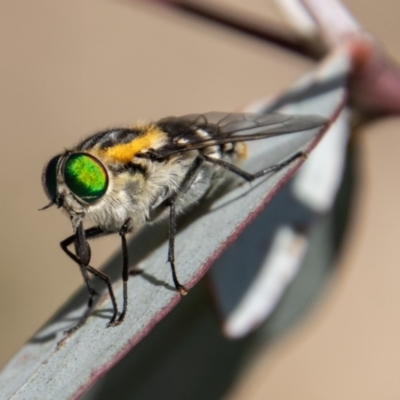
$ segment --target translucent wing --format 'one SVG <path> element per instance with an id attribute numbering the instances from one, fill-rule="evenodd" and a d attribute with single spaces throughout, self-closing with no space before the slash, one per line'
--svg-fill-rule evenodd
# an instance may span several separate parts
<path id="1" fill-rule="evenodd" d="M 191 114 L 180 117 L 169 117 L 162 119 L 157 122 L 158 126 L 169 134 L 174 140 L 162 150 L 162 155 L 167 155 L 179 152 L 203 148 L 208 146 L 234 142 L 255 140 L 312 129 L 325 125 L 327 121 L 325 118 L 315 115 L 260 114 L 211 112 L 203 114 Z M 197 135 L 199 131 L 207 132 L 209 137 Z"/>

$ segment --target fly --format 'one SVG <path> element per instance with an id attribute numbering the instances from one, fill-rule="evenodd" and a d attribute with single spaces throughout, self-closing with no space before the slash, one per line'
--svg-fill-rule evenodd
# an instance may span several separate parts
<path id="1" fill-rule="evenodd" d="M 176 290 L 183 296 L 188 291 L 179 281 L 175 266 L 174 243 L 176 232 L 176 216 L 198 202 L 221 181 L 222 174 L 228 170 L 249 182 L 279 170 L 305 154 L 300 152 L 279 163 L 252 174 L 240 169 L 236 164 L 247 155 L 245 141 L 257 140 L 319 127 L 328 121 L 316 115 L 246 114 L 211 112 L 203 114 L 193 114 L 180 117 L 168 117 L 151 124 L 138 124 L 131 128 L 119 128 L 102 131 L 89 137 L 74 147 L 52 158 L 44 169 L 42 180 L 45 191 L 51 201 L 44 209 L 54 205 L 65 210 L 71 219 L 73 234 L 60 243 L 62 249 L 80 268 L 89 293 L 87 310 L 77 325 L 68 332 L 73 331 L 83 325 L 90 314 L 95 294 L 90 278 L 90 274 L 100 279 L 106 284 L 113 307 L 113 314 L 107 326 L 115 326 L 123 321 L 127 311 L 128 298 L 127 283 L 129 275 L 129 262 L 126 235 L 137 231 L 145 224 L 164 219 L 169 219 L 169 241 L 168 260 Z M 120 234 L 123 259 L 122 271 L 123 289 L 123 301 L 122 312 L 118 315 L 118 308 L 110 278 L 105 274 L 90 265 L 91 250 L 87 240 L 115 233 Z M 84 230 L 83 221 L 86 217 L 94 223 L 93 227 Z M 73 243 L 75 252 L 68 249 Z"/>

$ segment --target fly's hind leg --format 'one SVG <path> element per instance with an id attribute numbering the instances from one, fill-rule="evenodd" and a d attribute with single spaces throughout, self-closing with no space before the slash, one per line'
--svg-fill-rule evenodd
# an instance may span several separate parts
<path id="1" fill-rule="evenodd" d="M 175 264 L 175 247 L 176 223 L 175 200 L 170 199 L 169 204 L 170 209 L 169 228 L 169 244 L 168 257 L 168 261 L 171 267 L 172 276 L 174 284 L 176 289 L 180 294 L 182 296 L 187 295 L 188 291 L 179 281 L 177 277 L 176 269 Z"/>
<path id="2" fill-rule="evenodd" d="M 179 281 L 177 276 L 175 264 L 175 251 L 176 221 L 176 202 L 180 195 L 186 191 L 198 173 L 203 162 L 206 161 L 224 168 L 240 176 L 249 182 L 263 176 L 277 171 L 290 164 L 300 157 L 307 158 L 306 154 L 302 152 L 298 152 L 286 160 L 280 163 L 264 169 L 254 174 L 249 173 L 223 160 L 215 159 L 203 154 L 199 154 L 188 171 L 179 189 L 174 196 L 168 199 L 167 203 L 170 207 L 169 230 L 169 242 L 168 261 L 171 267 L 173 281 L 176 289 L 182 296 L 186 295 L 188 291 Z"/>
<path id="3" fill-rule="evenodd" d="M 236 174 L 244 179 L 249 182 L 251 182 L 256 179 L 263 176 L 276 172 L 300 158 L 307 159 L 307 154 L 303 152 L 297 152 L 292 156 L 282 162 L 264 169 L 256 173 L 252 174 L 245 171 L 232 164 L 227 162 L 223 160 L 212 158 L 206 155 L 202 155 L 202 158 L 208 162 L 222 167 Z"/>

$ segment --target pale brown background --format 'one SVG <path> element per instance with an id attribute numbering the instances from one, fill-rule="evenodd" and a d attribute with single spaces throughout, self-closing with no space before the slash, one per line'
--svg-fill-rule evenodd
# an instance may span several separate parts
<path id="1" fill-rule="evenodd" d="M 139 118 L 154 119 L 168 115 L 215 110 L 231 111 L 256 98 L 279 91 L 310 68 L 312 64 L 259 42 L 153 7 L 138 6 L 135 2 L 103 0 L 35 0 L 0 0 L 0 131 L 1 137 L 0 180 L 1 184 L 0 353 L 0 365 L 4 365 L 15 352 L 81 284 L 81 277 L 77 269 L 61 252 L 57 243 L 70 233 L 69 221 L 57 210 L 36 211 L 47 202 L 39 181 L 43 166 L 52 155 L 98 129 L 133 122 Z M 339 273 L 322 300 L 299 326 L 267 353 L 238 383 L 232 394 L 232 399 L 400 399 L 400 206 L 399 173 L 400 119 L 392 118 L 372 124 L 361 136 L 360 189 L 353 215 L 350 234 L 340 261 Z M 346 4 L 365 26 L 376 35 L 395 59 L 400 60 L 399 25 L 400 3 L 396 0 L 346 0 Z M 98 265 L 118 247 L 118 238 L 98 241 L 94 248 L 94 264 Z M 278 21 L 279 15 L 271 2 L 254 0 L 246 3 Z"/>

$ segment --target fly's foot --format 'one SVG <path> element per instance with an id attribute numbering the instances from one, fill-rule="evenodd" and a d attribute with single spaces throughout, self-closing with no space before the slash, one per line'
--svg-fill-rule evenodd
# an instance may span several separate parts
<path id="1" fill-rule="evenodd" d="M 66 337 L 70 336 L 73 332 L 77 331 L 83 324 L 78 324 L 73 327 L 69 329 L 64 331 L 63 333 Z"/>
<path id="2" fill-rule="evenodd" d="M 69 329 L 63 332 L 66 337 L 70 336 L 72 333 L 76 331 L 85 324 L 91 312 L 92 308 L 92 303 L 93 298 L 91 297 L 89 300 L 88 306 L 84 314 L 81 318 L 78 323 Z"/>
<path id="3" fill-rule="evenodd" d="M 110 320 L 107 325 L 106 327 L 108 328 L 110 327 L 114 327 L 119 325 L 120 323 L 119 319 L 114 319 L 116 320 Z"/>
<path id="4" fill-rule="evenodd" d="M 118 318 L 114 315 L 107 325 L 107 327 L 114 327 L 120 325 L 124 320 L 126 312 L 122 312 Z"/>
<path id="5" fill-rule="evenodd" d="M 121 324 L 124 320 L 126 313 L 126 311 L 122 313 L 121 314 L 117 320 L 116 323 L 117 325 Z"/>
<path id="6" fill-rule="evenodd" d="M 117 326 L 119 323 L 117 319 L 117 314 L 118 316 L 117 312 L 115 312 L 110 320 L 107 325 L 107 329 L 108 327 Z"/>
<path id="7" fill-rule="evenodd" d="M 187 295 L 188 294 L 188 290 L 185 286 L 178 284 L 180 285 L 177 285 L 176 289 L 182 297 Z"/>

